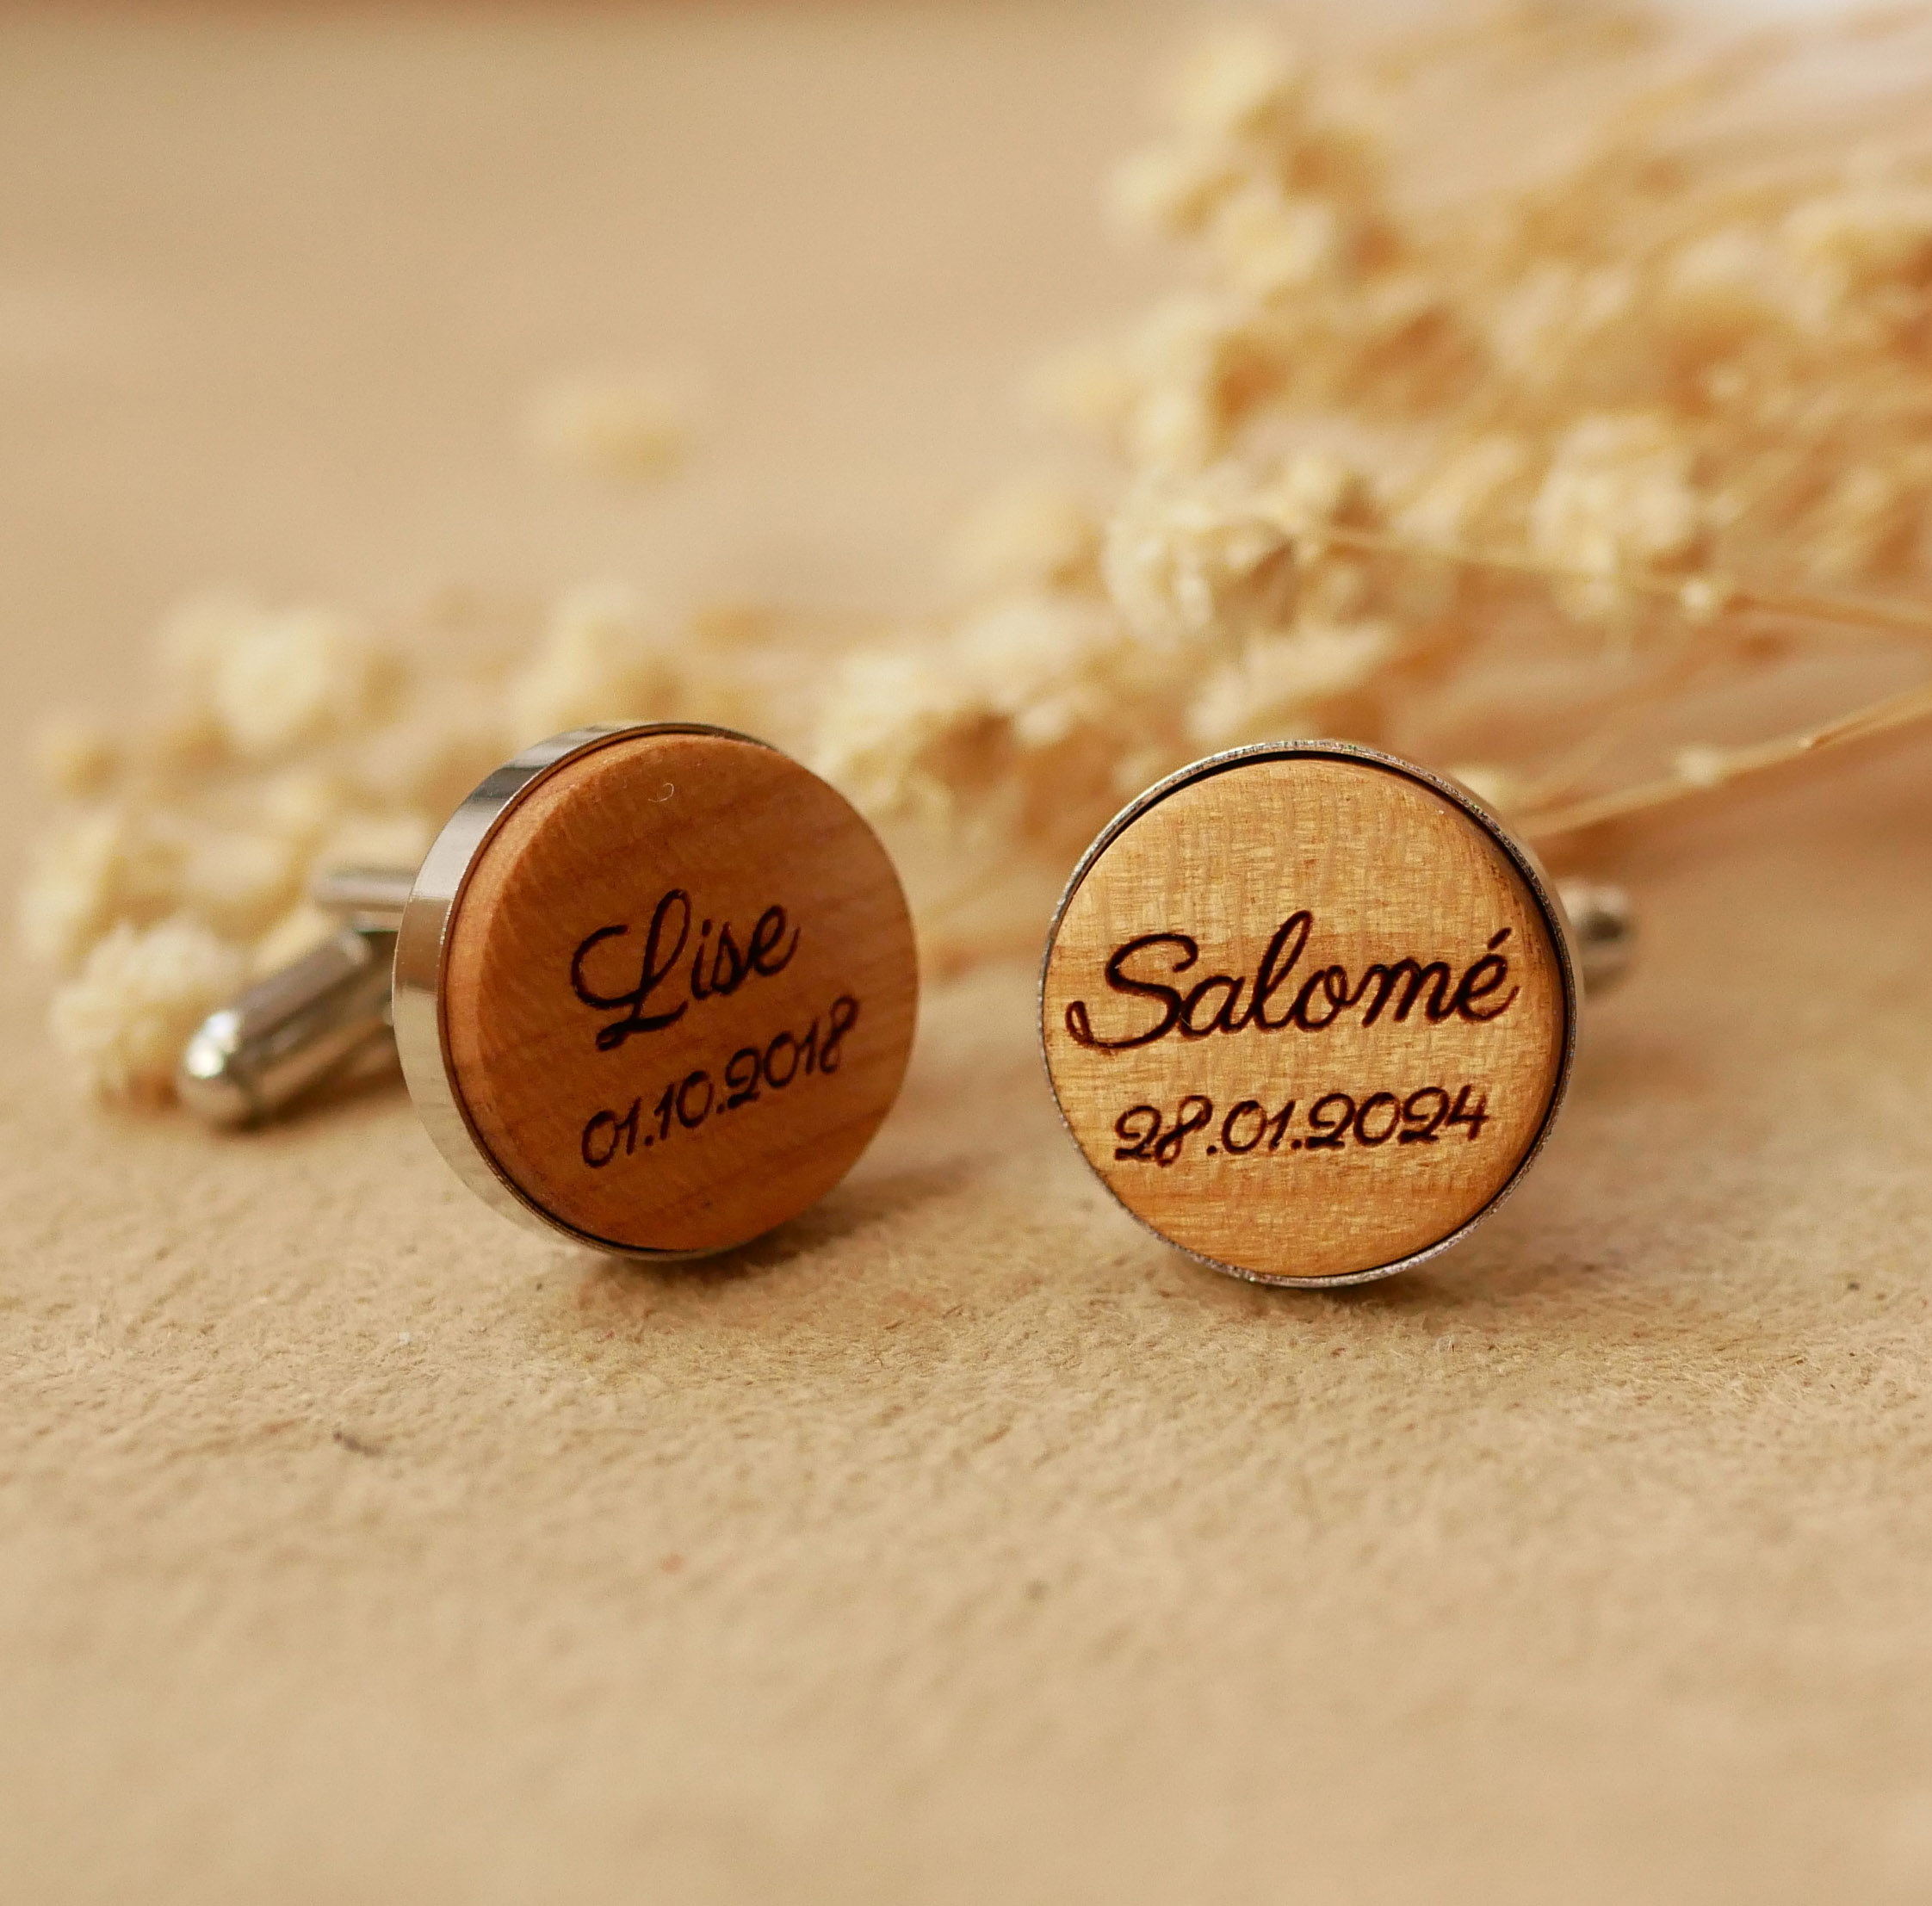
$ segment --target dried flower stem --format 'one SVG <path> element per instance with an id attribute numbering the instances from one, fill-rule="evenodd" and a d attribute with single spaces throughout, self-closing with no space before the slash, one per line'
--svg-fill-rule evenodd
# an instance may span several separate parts
<path id="1" fill-rule="evenodd" d="M 1712 606 L 1732 612 L 1756 612 L 1802 622 L 1823 633 L 1838 627 L 1932 638 L 1932 606 L 1770 588 L 1709 576 L 1671 577 L 1636 570 L 1606 572 L 1551 562 L 1528 553 L 1479 548 L 1453 543 L 1422 541 L 1399 535 L 1325 526 L 1319 534 L 1323 542 L 1365 553 L 1441 561 L 1464 567 L 1532 576 L 1547 582 L 1610 585 L 1621 591 L 1671 603 L 1695 619 L 1706 613 L 1699 604 L 1699 591 L 1708 591 Z"/>
<path id="2" fill-rule="evenodd" d="M 1697 750 L 1694 766 L 1651 781 L 1521 818 L 1517 830 L 1533 842 L 1573 834 L 1609 821 L 1652 812 L 1836 747 L 1932 721 L 1932 684 L 1922 684 L 1864 706 L 1822 726 L 1737 748 Z"/>

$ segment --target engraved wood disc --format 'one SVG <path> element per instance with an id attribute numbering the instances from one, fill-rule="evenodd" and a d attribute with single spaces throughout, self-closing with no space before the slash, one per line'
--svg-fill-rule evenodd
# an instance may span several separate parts
<path id="1" fill-rule="evenodd" d="M 1242 749 L 1196 764 L 1142 796 L 1096 842 L 1062 899 L 1041 980 L 1043 1052 L 1062 1113 L 1089 1163 L 1125 1208 L 1169 1241 L 1220 1268 L 1260 1282 L 1327 1284 L 1362 1281 L 1407 1267 L 1457 1239 L 1508 1192 L 1544 1139 L 1567 1082 L 1578 992 L 1565 925 L 1533 859 L 1465 793 L 1404 762 L 1344 743 L 1292 743 Z"/>
<path id="2" fill-rule="evenodd" d="M 638 1254 L 707 1253 L 742 1243 L 802 1211 L 838 1183 L 864 1149 L 898 1092 L 913 1039 L 918 986 L 912 922 L 891 862 L 870 826 L 833 788 L 774 748 L 721 731 L 634 729 L 594 738 L 524 783 L 468 860 L 442 933 L 437 1007 L 443 1070 L 469 1140 L 527 1211 L 596 1247 Z"/>

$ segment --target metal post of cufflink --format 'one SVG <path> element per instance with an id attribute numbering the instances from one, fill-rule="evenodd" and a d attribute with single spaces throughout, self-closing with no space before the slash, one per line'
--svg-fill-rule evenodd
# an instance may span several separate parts
<path id="1" fill-rule="evenodd" d="M 343 923 L 326 942 L 207 1018 L 186 1044 L 176 1075 L 183 1105 L 220 1125 L 258 1124 L 329 1080 L 398 1064 L 435 1145 L 471 1189 L 508 1216 L 605 1251 L 652 1259 L 702 1255 L 745 1242 L 813 1204 L 856 1162 L 899 1092 L 917 1015 L 917 965 L 910 915 L 891 860 L 867 823 L 833 788 L 774 747 L 733 731 L 688 724 L 620 724 L 573 731 L 533 746 L 485 779 L 441 831 L 417 871 L 344 868 L 319 875 L 311 897 Z"/>
<path id="2" fill-rule="evenodd" d="M 1617 884 L 1573 876 L 1551 882 L 1571 928 L 1580 980 L 1586 999 L 1601 998 L 1622 982 L 1634 959 L 1638 933 L 1637 911 L 1628 890 Z"/>
<path id="3" fill-rule="evenodd" d="M 393 1017 L 393 964 L 397 939 L 415 876 L 411 871 L 356 868 L 323 870 L 311 884 L 311 900 L 342 921 L 337 931 L 306 955 L 253 986 L 202 1024 L 188 1043 L 177 1068 L 176 1090 L 183 1105 L 213 1124 L 238 1126 L 264 1122 L 325 1083 L 393 1069 L 396 1062 Z"/>

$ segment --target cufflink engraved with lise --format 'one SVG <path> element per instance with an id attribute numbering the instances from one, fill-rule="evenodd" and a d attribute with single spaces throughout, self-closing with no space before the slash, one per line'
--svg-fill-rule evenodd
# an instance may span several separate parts
<path id="1" fill-rule="evenodd" d="M 910 1052 L 919 989 L 912 921 L 892 863 L 869 825 L 833 789 L 774 747 L 728 730 L 673 724 L 576 729 L 527 750 L 486 779 L 447 823 L 418 870 L 342 869 L 321 876 L 314 896 L 344 920 L 335 937 L 209 1018 L 186 1047 L 176 1079 L 183 1102 L 214 1122 L 241 1125 L 265 1119 L 324 1081 L 396 1062 L 435 1144 L 466 1183 L 506 1215 L 603 1251 L 648 1259 L 701 1255 L 740 1245 L 804 1210 L 845 1176 L 895 1100 Z"/>

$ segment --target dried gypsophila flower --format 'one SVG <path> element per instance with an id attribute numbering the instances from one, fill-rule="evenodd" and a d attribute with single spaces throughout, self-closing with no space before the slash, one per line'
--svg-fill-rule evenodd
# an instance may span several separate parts
<path id="1" fill-rule="evenodd" d="M 234 995 L 248 975 L 248 962 L 239 949 L 194 920 L 170 919 L 143 929 L 121 921 L 94 944 L 78 976 L 57 993 L 49 1019 L 55 1043 L 86 1087 L 102 1098 L 153 1103 L 170 1096 L 178 1055 L 197 1024 Z"/>
<path id="2" fill-rule="evenodd" d="M 169 1043 L 223 990 L 299 956 L 331 930 L 304 895 L 316 869 L 344 863 L 413 867 L 449 811 L 510 752 L 559 728 L 597 720 L 725 717 L 777 733 L 780 711 L 758 702 L 759 679 L 795 686 L 795 672 L 764 665 L 768 652 L 788 646 L 786 625 L 743 611 L 694 616 L 675 628 L 648 615 L 629 590 L 600 584 L 565 591 L 540 621 L 513 628 L 521 661 L 507 667 L 488 658 L 479 628 L 453 628 L 447 616 L 412 640 L 379 632 L 320 606 L 266 607 L 232 591 L 191 599 L 165 619 L 152 646 L 155 689 L 149 714 L 117 729 L 84 717 L 60 716 L 35 749 L 47 787 L 67 805 L 36 851 L 19 900 L 22 938 L 30 955 L 63 976 L 52 1008 L 56 1037 L 82 1082 L 103 1097 L 153 1100 L 168 1092 Z"/>
<path id="3" fill-rule="evenodd" d="M 1926 639 L 1932 616 L 1740 575 L 1894 586 L 1924 572 L 1932 467 L 1917 434 L 1932 387 L 1919 337 L 1932 334 L 1931 167 L 1909 152 L 1882 166 L 1824 142 L 1790 163 L 1787 117 L 1706 155 L 1701 127 L 1776 61 L 1679 56 L 1662 28 L 1583 33 L 1534 21 L 1464 34 L 1380 65 L 1412 89 L 1446 67 L 1506 54 L 1523 90 L 1628 75 L 1570 160 L 1492 180 L 1459 205 L 1420 211 L 1404 152 L 1334 105 L 1327 76 L 1263 35 L 1217 40 L 1184 76 L 1170 136 L 1122 171 L 1112 206 L 1120 220 L 1181 245 L 1194 280 L 1121 339 L 1057 362 L 1043 381 L 1054 406 L 1112 446 L 1119 470 L 1097 577 L 1038 576 L 1042 599 L 1084 594 L 1168 660 L 1081 681 L 1087 754 L 1145 774 L 1175 746 L 1316 727 L 1388 742 L 1421 733 L 1503 807 L 1560 821 L 1577 775 L 1603 759 L 1621 731 L 1660 726 L 1676 684 L 1745 678 L 1809 628 Z M 987 684 L 946 630 L 865 664 L 867 723 L 891 734 L 894 684 L 916 687 L 916 741 L 874 752 L 858 791 L 882 814 L 902 810 L 913 774 L 922 809 L 938 815 L 1029 786 L 1041 759 L 1008 745 Z M 1544 763 L 1465 755 L 1429 726 L 1502 668 Z M 1280 496 L 1311 432 L 1350 480 L 1351 508 L 1293 522 Z M 1645 801 L 1746 770 L 1738 751 L 1687 750 Z M 1061 789 L 1068 802 L 1097 824 L 1109 783 L 1093 773 Z M 1932 51 L 1920 37 L 1915 91 L 1897 94 L 1894 124 L 1932 93 Z M 839 773 L 846 690 L 827 695 L 826 765 Z M 999 807 L 1018 829 L 1048 803 L 1019 797 Z M 1551 683 L 1533 721 L 1524 684 Z M 1023 830 L 1006 849 L 1058 850 Z"/>
<path id="4" fill-rule="evenodd" d="M 1028 863 L 1058 871 L 1111 808 L 1204 746 L 1285 733 L 1341 733 L 1445 759 L 1533 834 L 1588 826 L 1932 713 L 1925 690 L 1753 747 L 1678 746 L 1660 776 L 1598 795 L 1581 784 L 1621 733 L 1656 727 L 1679 685 L 1743 679 L 1806 630 L 1925 643 L 1932 618 L 1907 602 L 1826 595 L 1923 584 L 1932 471 L 1920 424 L 1932 395 L 1932 167 L 1910 139 L 1877 164 L 1832 133 L 1794 141 L 1785 121 L 1756 140 L 1733 122 L 1775 59 L 1678 59 L 1663 31 L 1574 15 L 1525 16 L 1396 48 L 1357 79 L 1387 88 L 1380 119 L 1340 100 L 1333 76 L 1253 31 L 1220 39 L 1181 75 L 1170 134 L 1123 180 L 1116 206 L 1187 252 L 1194 280 L 1116 341 L 1057 365 L 1044 381 L 1115 455 L 1112 482 L 1075 498 L 1036 487 L 983 522 L 969 572 L 981 600 L 811 679 L 824 648 L 765 631 L 753 667 L 729 618 L 671 632 L 618 593 L 579 592 L 519 636 L 520 666 L 473 669 L 450 645 L 424 659 L 323 612 L 204 603 L 168 636 L 165 707 L 131 736 L 70 725 L 41 748 L 47 778 L 78 806 L 28 885 L 22 920 L 43 956 L 82 973 L 62 996 L 78 1063 L 103 1090 L 150 1090 L 155 1027 L 232 953 L 259 963 L 297 948 L 319 924 L 298 898 L 308 868 L 353 842 L 374 858 L 410 855 L 467 783 L 511 747 L 562 720 L 677 713 L 768 728 L 815 700 L 817 762 L 883 820 L 919 822 L 965 845 L 966 886 L 1019 882 Z M 1481 87 L 1487 113 L 1579 79 L 1621 95 L 1591 107 L 1573 155 L 1429 203 L 1415 177 L 1442 155 L 1395 139 L 1425 88 Z M 615 474 L 659 467 L 674 434 L 664 409 L 605 392 L 560 399 L 549 414 L 550 449 Z M 1932 96 L 1932 46 L 1893 41 L 1890 126 L 1906 129 Z M 96 960 L 143 1007 L 117 1021 Z M 1507 700 L 1519 734 L 1514 751 L 1489 747 Z M 1867 148 L 1885 114 L 1861 113 Z"/>
<path id="5" fill-rule="evenodd" d="M 536 393 L 528 407 L 528 432 L 531 444 L 546 460 L 619 484 L 634 486 L 659 480 L 674 472 L 690 454 L 691 401 L 687 382 L 660 372 L 633 372 L 559 378 Z"/>

